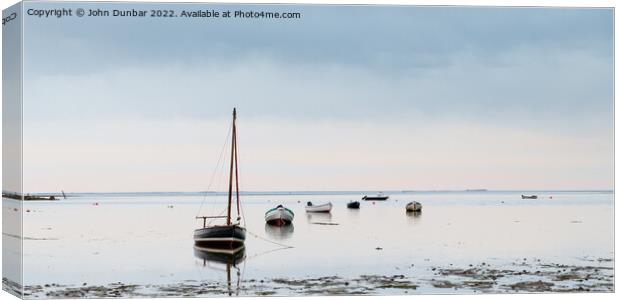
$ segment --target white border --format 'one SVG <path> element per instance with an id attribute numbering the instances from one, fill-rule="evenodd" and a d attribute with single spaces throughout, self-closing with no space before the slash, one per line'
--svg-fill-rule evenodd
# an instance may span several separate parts
<path id="1" fill-rule="evenodd" d="M 389 0 L 384 1 L 374 0 L 288 0 L 277 0 L 273 1 L 257 0 L 184 1 L 179 0 L 152 0 L 148 1 L 115 1 L 119 2 L 186 2 L 231 3 L 300 4 L 381 4 L 418 5 L 459 5 L 468 6 L 472 5 L 481 6 L 537 6 L 560 7 L 611 7 L 615 9 L 617 6 L 616 1 L 606 0 L 592 0 L 588 1 L 580 0 L 478 0 L 411 0 L 407 1 Z M 366 299 L 397 299 L 397 297 L 404 299 L 489 299 L 525 299 L 615 299 L 616 295 L 612 293 L 602 294 L 587 293 L 583 294 L 574 293 L 570 294 L 502 294 L 480 295 L 421 295 L 399 296 L 363 296 Z M 362 296 L 321 296 L 305 297 L 302 299 L 341 300 L 360 300 Z M 19 1 L 4 1 L 0 2 L 0 8 L 4 10 Z M 17 298 L 5 292 L 0 292 L 0 300 Z M 617 156 L 617 130 L 614 130 L 614 155 Z M 618 25 L 615 21 L 615 11 L 614 13 L 614 47 L 618 29 Z M 283 300 L 300 300 L 300 297 L 276 297 Z M 246 299 L 276 299 L 272 297 L 242 297 Z M 104 2 L 94 0 L 76 1 L 56 0 L 67 2 Z M 618 84 L 618 79 L 614 76 L 614 92 Z M 614 116 L 618 114 L 618 107 L 614 104 Z M 618 57 L 618 49 L 614 48 L 614 57 Z M 618 182 L 619 177 L 615 176 L 614 187 Z M 614 204 L 615 214 L 616 216 L 619 208 Z M 615 265 L 616 271 L 619 265 L 616 259 Z M 614 74 L 617 65 L 614 59 Z M 140 298 L 144 299 L 164 299 L 162 298 Z M 615 289 L 619 288 L 615 279 Z M 169 299 L 188 299 L 186 298 L 165 298 Z M 618 161 L 614 160 L 615 168 Z M 615 239 L 616 247 L 619 240 Z M 207 298 L 211 299 L 225 299 L 223 298 Z M 615 233 L 619 232 L 615 226 Z M 0 49 L 2 47 L 0 38 Z M 0 70 L 2 63 L 0 60 Z"/>

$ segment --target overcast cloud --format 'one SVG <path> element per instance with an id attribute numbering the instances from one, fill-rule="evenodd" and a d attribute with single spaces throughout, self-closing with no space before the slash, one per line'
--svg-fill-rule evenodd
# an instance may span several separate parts
<path id="1" fill-rule="evenodd" d="M 124 191 L 203 190 L 217 160 L 233 106 L 239 108 L 245 189 L 262 190 L 497 188 L 502 189 L 534 188 L 547 189 L 612 188 L 613 184 L 613 15 L 610 9 L 338 6 L 230 6 L 212 6 L 215 10 L 262 9 L 303 13 L 302 20 L 274 20 L 98 19 L 72 18 L 53 20 L 26 18 L 24 109 L 25 190 Z M 208 9 L 208 5 L 175 5 L 176 10 Z M 149 9 L 149 4 L 132 4 L 126 7 Z M 54 4 L 28 3 L 39 8 Z M 102 4 L 87 4 L 83 7 L 106 7 Z"/>

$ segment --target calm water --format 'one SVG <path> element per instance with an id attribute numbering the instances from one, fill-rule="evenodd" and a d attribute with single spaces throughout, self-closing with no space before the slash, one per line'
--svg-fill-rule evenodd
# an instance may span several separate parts
<path id="1" fill-rule="evenodd" d="M 354 277 L 362 275 L 380 275 L 433 276 L 432 266 L 463 266 L 484 262 L 499 266 L 508 265 L 522 258 L 533 258 L 560 264 L 579 264 L 588 259 L 613 259 L 614 222 L 613 193 L 591 192 L 536 193 L 544 198 L 537 200 L 520 200 L 520 192 L 482 192 L 438 193 L 392 194 L 390 200 L 382 202 L 362 201 L 360 210 L 346 209 L 346 203 L 363 195 L 259 195 L 242 197 L 244 219 L 248 230 L 245 261 L 238 265 L 242 279 L 299 278 L 326 276 Z M 146 196 L 134 195 L 90 195 L 52 202 L 27 202 L 24 206 L 24 263 L 25 285 L 54 283 L 74 285 L 119 282 L 138 284 L 164 284 L 192 280 L 207 280 L 226 281 L 225 267 L 204 262 L 194 254 L 192 235 L 201 222 L 194 219 L 204 197 L 199 195 L 155 195 Z M 266 210 L 281 203 L 295 212 L 294 226 L 283 228 L 266 226 L 263 217 Z M 208 196 L 202 209 L 204 214 L 216 214 L 224 209 L 225 196 Z M 330 214 L 306 214 L 303 207 L 308 200 L 316 204 L 331 201 L 335 206 Z M 424 207 L 421 214 L 407 214 L 403 206 L 412 199 L 421 202 Z M 292 246 L 287 250 L 269 241 Z M 314 223 L 332 223 L 338 225 L 322 225 Z M 5 213 L 10 212 L 5 201 Z"/>

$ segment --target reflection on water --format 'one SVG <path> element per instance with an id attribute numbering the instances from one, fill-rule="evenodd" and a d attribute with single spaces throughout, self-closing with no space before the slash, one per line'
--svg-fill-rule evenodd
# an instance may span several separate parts
<path id="1" fill-rule="evenodd" d="M 407 214 L 409 223 L 415 223 L 413 224 L 420 222 L 421 217 L 422 215 L 422 211 L 406 211 L 406 216 Z"/>
<path id="2" fill-rule="evenodd" d="M 245 247 L 243 246 L 239 248 L 230 250 L 226 249 L 208 248 L 194 245 L 194 254 L 196 258 L 202 259 L 205 266 L 209 263 L 222 264 L 229 264 L 235 266 L 241 262 L 245 259 Z"/>
<path id="3" fill-rule="evenodd" d="M 265 223 L 265 232 L 269 238 L 272 238 L 278 240 L 285 240 L 291 237 L 294 231 L 294 226 L 292 223 L 281 226 L 270 225 L 270 224 Z"/>
<path id="4" fill-rule="evenodd" d="M 306 218 L 307 216 L 308 223 L 331 223 L 332 221 L 332 213 L 330 212 L 326 213 L 318 212 L 313 212 L 311 213 L 306 213 Z"/>
<path id="5" fill-rule="evenodd" d="M 233 295 L 238 296 L 240 289 L 240 282 L 241 272 L 237 265 L 245 260 L 245 247 L 243 246 L 239 248 L 231 250 L 226 250 L 200 247 L 195 245 L 194 248 L 194 256 L 202 260 L 203 266 L 212 269 L 226 272 L 227 276 L 227 288 L 229 297 Z M 236 287 L 232 288 L 231 269 L 233 267 L 236 271 L 237 279 Z"/>
<path id="6" fill-rule="evenodd" d="M 28 259 L 23 262 L 26 285 L 62 284 L 80 285 L 84 282 L 100 285 L 120 281 L 141 284 L 173 284 L 185 280 L 204 280 L 210 282 L 221 282 L 220 289 L 226 291 L 226 262 L 241 267 L 244 279 L 322 277 L 336 274 L 348 278 L 370 275 L 390 276 L 396 274 L 416 276 L 434 276 L 430 268 L 442 265 L 466 266 L 493 258 L 497 264 L 511 264 L 516 259 L 533 257 L 567 265 L 579 263 L 575 257 L 613 258 L 613 193 L 566 193 L 554 196 L 552 200 L 520 200 L 521 193 L 489 193 L 484 194 L 456 193 L 425 195 L 423 213 L 405 213 L 405 203 L 422 198 L 418 195 L 400 195 L 398 201 L 362 202 L 359 210 L 348 209 L 346 205 L 352 198 L 348 195 L 249 196 L 244 198 L 244 221 L 248 231 L 245 243 L 245 257 L 240 253 L 217 260 L 219 256 L 197 250 L 194 256 L 192 233 L 197 225 L 195 217 L 203 196 L 86 197 L 55 201 L 32 201 L 24 203 L 24 231 L 23 250 Z M 287 233 L 288 228 L 265 228 L 264 211 L 274 207 L 274 203 L 282 204 L 298 213 L 293 232 Z M 306 201 L 334 203 L 331 214 L 320 213 L 306 214 L 304 208 Z M 207 211 L 217 213 L 226 208 L 227 196 L 217 197 Z M 90 262 L 88 268 L 69 268 L 86 261 Z M 21 214 L 21 211 L 5 210 L 5 214 Z M 219 264 L 221 272 L 207 268 Z M 339 245 L 325 252 L 325 245 Z M 416 267 L 404 270 L 402 265 L 412 265 Z M 292 247 L 280 251 L 282 244 Z M 415 234 L 415 240 L 403 238 Z M 52 275 L 49 270 L 62 270 Z M 175 208 L 167 208 L 172 202 Z M 320 265 L 316 261 L 329 262 Z"/>
<path id="7" fill-rule="evenodd" d="M 358 220 L 357 219 L 359 218 L 360 214 L 360 208 L 354 209 L 347 208 L 346 213 L 346 215 L 352 219 Z"/>

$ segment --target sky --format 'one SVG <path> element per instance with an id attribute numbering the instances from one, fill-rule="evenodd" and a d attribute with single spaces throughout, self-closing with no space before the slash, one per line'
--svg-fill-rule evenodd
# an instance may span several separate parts
<path id="1" fill-rule="evenodd" d="M 266 19 L 50 18 L 26 16 L 24 48 L 24 192 L 200 191 L 225 189 L 224 171 L 217 169 L 218 156 L 226 140 L 233 106 L 238 108 L 240 178 L 243 191 L 322 190 L 551 189 L 613 189 L 613 13 L 612 9 L 471 7 L 215 5 L 178 4 L 167 5 L 125 4 L 123 9 L 171 8 L 177 11 L 202 9 L 301 12 L 302 18 L 283 20 Z M 81 8 L 116 9 L 122 4 L 82 3 Z M 28 3 L 26 8 L 68 7 L 73 4 Z"/>

